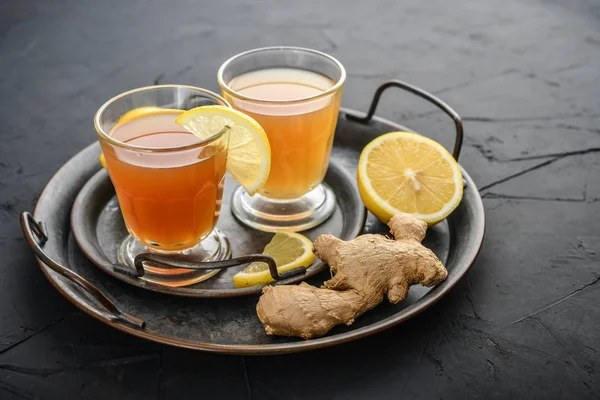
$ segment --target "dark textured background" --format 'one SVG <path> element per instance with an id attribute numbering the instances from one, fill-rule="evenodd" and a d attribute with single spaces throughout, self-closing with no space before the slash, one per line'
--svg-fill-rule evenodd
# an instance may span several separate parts
<path id="1" fill-rule="evenodd" d="M 5 0 L 0 3 L 0 303 L 0 399 L 181 399 L 185 398 L 280 399 L 462 399 L 467 398 L 600 399 L 600 223 L 600 3 L 593 0 L 550 1 L 536 0 L 263 1 L 55 0 Z M 311 47 L 331 53 L 345 64 L 349 75 L 342 105 L 364 111 L 376 86 L 389 77 L 410 81 L 444 98 L 465 118 L 466 140 L 462 163 L 482 190 L 488 221 L 487 235 L 480 257 L 467 277 L 441 302 L 412 320 L 375 337 L 321 351 L 278 357 L 241 357 L 204 354 L 157 345 L 115 331 L 76 310 L 48 284 L 21 237 L 17 212 L 33 209 L 35 199 L 55 170 L 79 150 L 96 139 L 90 118 L 103 101 L 125 90 L 155 83 L 185 83 L 216 89 L 215 71 L 224 59 L 242 50 L 276 44 Z M 452 128 L 445 117 L 411 96 L 387 93 L 379 113 L 449 145 Z"/>

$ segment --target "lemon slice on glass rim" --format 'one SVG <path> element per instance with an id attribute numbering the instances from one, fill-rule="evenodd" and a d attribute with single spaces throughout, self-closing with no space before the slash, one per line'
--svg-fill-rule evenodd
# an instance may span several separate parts
<path id="1" fill-rule="evenodd" d="M 235 180 L 245 188 L 249 195 L 253 195 L 264 186 L 269 175 L 271 163 L 271 152 L 269 142 L 264 129 L 252 118 L 240 112 L 228 107 L 218 105 L 198 107 L 184 112 L 174 121 L 182 126 L 202 140 L 208 139 L 221 131 L 226 127 L 230 127 L 227 163 L 227 169 Z"/>
<path id="2" fill-rule="evenodd" d="M 307 267 L 311 265 L 315 258 L 312 241 L 299 233 L 284 231 L 276 233 L 264 249 L 263 254 L 273 257 L 276 263 L 278 272 L 282 273 L 298 267 Z M 267 284 L 274 281 L 271 275 L 267 264 L 263 262 L 254 262 L 233 277 L 234 286 L 239 288 L 258 285 Z"/>
<path id="3" fill-rule="evenodd" d="M 443 146 L 432 140 L 418 134 L 406 132 L 391 132 L 375 139 L 362 150 L 358 166 L 358 184 L 360 195 L 367 209 L 385 224 L 394 214 L 401 213 L 411 214 L 431 225 L 438 223 L 447 217 L 460 203 L 463 193 L 463 181 L 461 171 L 457 162 Z"/>

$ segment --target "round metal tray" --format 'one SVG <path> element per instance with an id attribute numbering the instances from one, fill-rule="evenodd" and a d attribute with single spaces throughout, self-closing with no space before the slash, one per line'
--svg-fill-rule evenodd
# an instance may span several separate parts
<path id="1" fill-rule="evenodd" d="M 36 255 L 43 272 L 56 289 L 80 309 L 109 325 L 134 335 L 165 344 L 212 352 L 238 354 L 268 354 L 296 352 L 325 347 L 350 341 L 376 333 L 402 322 L 431 306 L 455 286 L 474 262 L 483 241 L 485 218 L 482 202 L 475 185 L 466 171 L 462 171 L 465 183 L 463 199 L 458 207 L 447 220 L 429 229 L 424 244 L 435 252 L 448 269 L 448 279 L 432 289 L 413 285 L 406 300 L 394 306 L 385 302 L 357 319 L 352 326 L 337 326 L 327 336 L 313 340 L 267 336 L 255 312 L 257 296 L 226 298 L 193 298 L 168 295 L 133 286 L 111 276 L 89 261 L 77 245 L 70 228 L 70 212 L 76 197 L 87 182 L 98 172 L 97 157 L 99 150 L 97 145 L 91 145 L 75 156 L 60 169 L 50 181 L 40 196 L 33 215 L 25 212 L 20 217 L 26 239 Z M 462 123 L 454 111 L 439 99 L 416 87 L 399 81 L 391 81 L 384 84 L 377 90 L 368 114 L 364 117 L 357 117 L 358 111 L 341 110 L 336 133 L 332 160 L 354 175 L 360 150 L 376 136 L 391 131 L 408 129 L 392 122 L 373 116 L 381 93 L 388 87 L 399 87 L 426 99 L 444 110 L 454 121 L 457 132 L 453 155 L 458 159 L 462 138 Z M 389 232 L 385 226 L 369 215 L 363 232 Z M 331 276 L 327 270 L 308 279 L 308 283 L 319 284 Z"/>
<path id="2" fill-rule="evenodd" d="M 118 203 L 114 189 L 107 172 L 101 169 L 83 187 L 75 200 L 71 214 L 71 228 L 75 241 L 88 259 L 105 272 L 129 284 L 157 292 L 174 295 L 193 297 L 232 297 L 261 294 L 262 286 L 235 288 L 233 284 L 233 276 L 243 267 L 223 269 L 215 276 L 205 281 L 184 287 L 171 287 L 150 282 L 131 275 L 119 272 L 122 268 L 113 268 L 117 261 L 117 249 L 128 234 Z M 322 234 L 331 234 L 344 240 L 351 240 L 360 234 L 365 224 L 366 211 L 361 201 L 354 179 L 347 170 L 334 160 L 330 163 L 325 179 L 336 195 L 337 206 L 332 216 L 322 224 L 302 233 L 312 240 Z M 239 185 L 227 177 L 223 199 L 223 209 L 217 225 L 221 232 L 226 234 L 233 250 L 233 258 L 261 252 L 274 234 L 257 231 L 243 225 L 229 212 L 229 204 L 232 194 Z M 325 264 L 317 259 L 306 271 L 305 275 L 297 275 L 277 281 L 279 285 L 298 283 L 317 274 L 326 268 Z M 95 144 L 92 159 L 96 159 L 100 152 L 99 144 Z M 76 265 L 70 268 L 77 269 Z"/>

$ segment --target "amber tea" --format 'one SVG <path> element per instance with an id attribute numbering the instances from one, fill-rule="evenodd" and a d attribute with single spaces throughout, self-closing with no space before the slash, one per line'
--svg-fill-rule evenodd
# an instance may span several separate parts
<path id="1" fill-rule="evenodd" d="M 226 152 L 217 150 L 212 146 L 174 152 L 130 152 L 103 143 L 103 148 L 111 178 L 116 191 L 123 216 L 130 233 L 147 246 L 166 251 L 175 251 L 192 247 L 212 231 L 219 215 L 226 165 Z M 177 110 L 160 110 L 117 125 L 109 134 L 113 138 L 125 144 L 156 150 L 182 147 L 201 143 L 198 138 L 174 122 L 183 111 Z"/>
<path id="2" fill-rule="evenodd" d="M 263 231 L 291 230 L 302 231 L 320 224 L 332 215 L 336 207 L 335 192 L 324 182 L 329 162 L 346 74 L 342 65 L 335 58 L 315 50 L 286 46 L 256 49 L 235 55 L 221 65 L 217 74 L 217 79 L 223 95 L 232 107 L 253 117 L 264 129 L 269 140 L 271 151 L 270 173 L 264 187 L 253 197 L 239 188 L 232 197 L 231 208 L 236 218 L 247 225 Z"/>
<path id="3" fill-rule="evenodd" d="M 331 150 L 341 95 L 336 95 L 326 98 L 318 98 L 312 101 L 298 101 L 320 95 L 332 87 L 335 82 L 324 75 L 302 69 L 284 68 L 270 68 L 251 72 L 238 76 L 229 82 L 230 88 L 240 94 L 259 101 L 245 101 L 233 98 L 225 93 L 225 97 L 236 108 L 257 120 L 266 131 L 271 148 L 271 171 L 266 184 L 260 193 L 264 196 L 279 199 L 297 198 L 307 193 L 320 184 L 326 171 Z M 278 103 L 274 108 L 273 101 Z"/>

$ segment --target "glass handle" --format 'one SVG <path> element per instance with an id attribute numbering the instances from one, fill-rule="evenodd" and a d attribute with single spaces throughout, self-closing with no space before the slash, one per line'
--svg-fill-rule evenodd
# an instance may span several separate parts
<path id="1" fill-rule="evenodd" d="M 94 298 L 110 315 L 112 320 L 122 322 L 139 329 L 143 329 L 146 324 L 144 320 L 133 316 L 122 311 L 104 294 L 97 288 L 80 275 L 53 260 L 43 249 L 44 244 L 48 241 L 48 233 L 44 223 L 36 221 L 34 217 L 28 212 L 23 212 L 20 216 L 20 221 L 25 238 L 27 242 L 32 249 L 37 258 L 55 272 L 64 277 L 71 282 L 75 284 L 87 294 Z M 101 315 L 104 311 L 96 310 Z"/>
<path id="2" fill-rule="evenodd" d="M 390 80 L 379 86 L 375 92 L 374 96 L 367 114 L 363 117 L 348 114 L 347 118 L 354 121 L 362 123 L 368 123 L 374 115 L 381 96 L 386 89 L 390 87 L 397 87 L 412 93 L 434 104 L 448 115 L 454 122 L 456 131 L 456 135 L 453 152 L 453 157 L 458 161 L 462 146 L 463 138 L 463 126 L 461 118 L 452 108 L 440 99 L 432 94 L 422 89 L 408 83 L 398 80 Z"/>
<path id="3" fill-rule="evenodd" d="M 306 271 L 306 267 L 298 267 L 288 271 L 282 272 L 278 272 L 275 260 L 270 256 L 262 254 L 252 254 L 226 260 L 210 262 L 195 262 L 182 259 L 178 259 L 176 255 L 164 255 L 152 253 L 141 253 L 135 257 L 134 262 L 135 270 L 123 265 L 119 264 L 114 265 L 114 271 L 138 278 L 144 276 L 145 270 L 143 266 L 144 262 L 150 262 L 172 268 L 182 268 L 196 270 L 209 270 L 230 268 L 253 262 L 263 262 L 268 265 L 271 276 L 276 282 L 296 275 L 304 275 Z"/>

